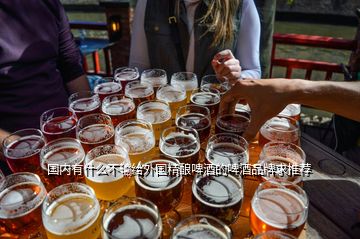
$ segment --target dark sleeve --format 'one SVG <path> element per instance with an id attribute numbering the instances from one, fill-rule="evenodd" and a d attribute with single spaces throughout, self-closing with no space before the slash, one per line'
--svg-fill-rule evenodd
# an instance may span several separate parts
<path id="1" fill-rule="evenodd" d="M 59 2 L 59 52 L 58 67 L 62 75 L 64 82 L 67 83 L 79 77 L 84 74 L 85 74 L 83 70 L 82 63 L 82 58 L 81 53 L 75 42 L 75 41 L 71 32 L 69 22 L 63 7 Z"/>

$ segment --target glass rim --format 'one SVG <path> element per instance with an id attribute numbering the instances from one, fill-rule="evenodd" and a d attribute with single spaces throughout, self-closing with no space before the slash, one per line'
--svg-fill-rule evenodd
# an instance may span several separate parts
<path id="1" fill-rule="evenodd" d="M 181 72 L 176 72 L 171 75 L 171 79 L 173 79 L 174 76 L 174 78 L 181 75 L 184 76 L 184 75 L 186 76 L 190 76 L 192 80 L 193 79 L 196 79 L 197 81 L 197 76 L 194 72 L 186 71 L 179 71 Z M 187 81 L 188 79 L 188 77 L 183 77 L 180 79 L 177 80 L 183 81 Z"/>
<path id="2" fill-rule="evenodd" d="M 160 68 L 148 68 L 150 69 L 146 69 L 142 71 L 141 76 L 142 78 L 143 74 L 149 73 L 153 71 L 156 72 L 158 72 L 162 75 L 158 76 L 161 77 L 165 76 L 166 77 L 167 75 L 165 70 Z"/>
<path id="3" fill-rule="evenodd" d="M 42 113 L 42 114 L 40 117 L 40 123 L 41 131 L 48 133 L 52 135 L 58 135 L 66 133 L 76 128 L 76 124 L 78 120 L 78 119 L 74 110 L 69 107 L 58 107 L 46 111 Z M 49 132 L 45 130 L 44 126 L 53 119 L 60 116 L 55 116 L 54 118 L 48 119 L 44 120 L 45 116 L 46 115 L 52 112 L 57 111 L 61 111 L 59 110 L 64 110 L 64 112 L 67 111 L 71 113 L 71 115 L 59 114 L 62 116 L 68 116 L 68 117 L 60 122 L 56 123 L 57 124 L 61 123 L 69 119 L 74 119 L 75 121 L 75 125 L 70 128 L 64 131 L 58 132 Z"/>
<path id="4" fill-rule="evenodd" d="M 110 220 L 109 219 L 113 212 L 110 210 L 117 210 L 115 209 L 126 207 L 130 205 L 140 205 L 149 208 L 154 214 L 156 218 L 154 218 L 155 222 L 152 229 L 147 233 L 145 234 L 148 235 L 158 230 L 157 235 L 161 235 L 162 227 L 162 221 L 161 217 L 160 212 L 157 206 L 152 202 L 151 201 L 141 197 L 133 197 L 123 196 L 112 202 L 112 203 L 105 211 L 102 216 L 101 221 L 101 227 L 105 234 L 108 236 L 110 235 L 112 239 L 130 239 L 133 237 L 127 238 L 118 238 L 111 235 L 109 230 L 108 229 L 105 225 L 105 223 Z M 124 202 L 124 203 L 128 202 L 129 204 L 127 205 L 118 205 L 122 202 Z M 130 202 L 135 202 L 131 204 L 130 203 Z M 152 213 L 151 216 L 153 216 Z"/>
<path id="5" fill-rule="evenodd" d="M 75 92 L 70 95 L 69 98 L 69 102 L 71 103 L 77 100 L 85 98 L 90 98 L 94 97 L 99 98 L 98 94 L 89 90 L 81 90 L 76 92 Z"/>
<path id="6" fill-rule="evenodd" d="M 180 84 L 176 83 L 174 84 L 167 84 L 159 87 L 156 93 L 156 99 L 171 103 L 180 102 L 186 99 L 186 91 L 185 87 Z M 164 97 L 161 96 L 166 93 L 162 91 L 168 90 L 166 89 L 171 87 L 175 90 L 179 90 L 177 89 L 180 88 L 179 92 L 182 93 L 182 97 L 183 96 L 180 100 L 176 101 L 170 101 L 164 100 Z M 162 99 L 160 99 L 161 97 Z"/>
<path id="7" fill-rule="evenodd" d="M 234 139 L 239 143 L 241 144 L 238 144 L 234 142 L 230 142 L 231 144 L 238 145 L 244 148 L 244 152 L 241 153 L 236 155 L 248 155 L 249 148 L 249 144 L 247 140 L 243 137 L 239 135 L 234 133 L 230 133 L 226 132 L 227 133 L 220 133 L 212 135 L 208 140 L 206 149 L 205 150 L 205 154 L 207 155 L 206 151 L 210 150 L 211 145 L 210 145 L 211 143 L 215 144 L 215 142 L 214 141 L 218 139 L 221 140 L 218 138 L 226 137 Z M 223 143 L 227 143 L 229 142 L 225 142 Z M 234 157 L 236 157 L 235 155 Z M 242 144 L 244 145 L 241 145 Z"/>
<path id="8" fill-rule="evenodd" d="M 216 93 L 209 91 L 202 91 L 204 90 L 195 91 L 198 89 L 194 89 L 191 94 L 190 99 L 191 104 L 193 104 L 206 107 L 209 106 L 214 106 L 220 103 L 221 99 L 221 95 L 219 91 L 215 89 L 218 93 Z M 213 99 L 215 98 L 218 100 L 214 103 L 205 103 L 205 104 L 193 102 L 193 98 L 198 95 L 211 95 Z"/>
<path id="9" fill-rule="evenodd" d="M 118 124 L 115 129 L 115 132 L 118 133 L 118 131 L 119 131 L 130 125 L 136 124 L 137 125 L 141 125 L 146 126 L 143 128 L 151 130 L 153 133 L 153 128 L 151 124 L 148 122 L 144 120 L 140 119 L 127 119 L 129 120 L 125 120 Z M 120 135 L 121 137 L 123 136 L 121 135 Z"/>
<path id="10" fill-rule="evenodd" d="M 183 106 L 182 106 L 178 108 L 177 113 L 177 115 L 182 115 L 185 113 L 180 114 L 181 110 L 191 108 L 189 109 L 194 108 L 196 108 L 206 111 L 206 115 L 201 113 L 198 113 L 203 115 L 204 115 L 205 118 L 210 118 L 211 120 L 211 116 L 210 111 L 207 107 L 199 105 L 193 104 L 188 104 Z M 191 110 L 184 110 L 185 112 L 190 111 L 191 114 Z M 195 112 L 197 113 L 199 112 Z"/>
<path id="11" fill-rule="evenodd" d="M 85 127 L 81 127 L 80 126 L 80 121 L 82 124 L 84 120 L 96 117 L 99 117 L 106 120 L 106 121 L 110 121 L 106 124 L 110 123 L 109 125 L 113 126 L 112 123 L 111 117 L 109 115 L 102 113 L 91 113 L 93 114 L 88 114 L 83 116 L 79 119 L 77 123 L 77 127 L 81 128 L 81 129 Z M 86 127 L 90 125 L 97 124 L 99 123 L 90 123 L 91 124 L 87 124 L 87 126 L 84 126 Z"/>
<path id="12" fill-rule="evenodd" d="M 298 154 L 304 162 L 305 164 L 306 160 L 306 154 L 303 149 L 299 146 L 293 143 L 280 141 L 270 141 L 264 145 L 261 151 L 260 156 L 262 156 L 266 158 L 269 156 L 263 154 L 266 152 L 264 151 L 272 147 L 278 147 L 280 146 L 285 148 L 283 149 L 289 149 L 290 146 L 292 148 L 290 149 L 295 149 L 294 152 Z M 263 160 L 265 160 L 264 158 Z"/>
<path id="13" fill-rule="evenodd" d="M 278 115 L 271 118 L 272 119 L 267 120 L 261 128 L 265 127 L 269 127 L 272 131 L 279 132 L 290 132 L 292 133 L 300 130 L 299 125 L 296 120 L 292 117 L 282 115 Z M 289 129 L 287 130 L 283 129 L 279 129 L 272 126 L 271 124 L 273 121 L 274 120 L 278 118 L 282 118 L 287 120 L 291 125 L 295 126 L 294 129 Z"/>
<path id="14" fill-rule="evenodd" d="M 151 122 L 152 126 L 154 124 L 162 124 L 170 120 L 172 116 L 171 113 L 170 105 L 166 102 L 162 100 L 154 99 L 155 100 L 150 100 L 141 102 L 137 107 L 136 116 L 137 119 L 140 119 L 150 122 L 145 119 L 146 118 L 142 119 L 141 116 L 141 115 L 144 110 L 153 109 L 160 109 L 165 111 L 168 113 L 168 117 L 166 119 L 159 121 Z M 153 104 L 152 106 L 150 105 Z"/>
<path id="15" fill-rule="evenodd" d="M 140 98 L 142 98 L 150 96 L 154 94 L 155 92 L 153 88 L 153 86 L 146 82 L 142 82 L 139 80 L 132 80 L 132 81 L 126 84 L 124 91 L 126 96 L 133 99 Z M 138 96 L 134 97 L 133 94 L 129 94 L 129 92 L 128 91 L 132 89 L 129 87 L 136 87 L 138 86 L 144 86 L 146 87 L 146 91 L 150 91 L 148 93 L 143 95 L 139 97 Z"/>
<path id="16" fill-rule="evenodd" d="M 249 124 L 251 119 L 250 118 L 245 116 L 245 115 L 233 113 L 231 114 L 219 114 L 216 118 L 216 120 L 215 125 L 225 132 L 229 132 L 230 134 L 229 130 L 232 130 L 228 128 L 224 128 L 223 125 L 226 122 L 223 118 L 228 116 L 236 118 L 241 118 L 246 120 L 241 123 L 247 123 Z M 247 127 L 246 127 L 244 131 L 243 128 L 238 125 L 238 127 L 235 127 L 231 129 L 235 131 L 233 132 L 243 132 L 245 131 Z M 237 130 L 241 128 L 242 129 L 241 131 Z"/>
<path id="17" fill-rule="evenodd" d="M 92 149 L 86 153 L 85 160 L 84 158 L 85 164 L 85 165 L 92 161 L 100 156 L 111 154 L 115 154 L 119 155 L 125 159 L 123 160 L 127 162 L 122 163 L 125 165 L 126 164 L 130 164 L 131 162 L 129 156 L 129 150 L 122 145 L 108 144 L 103 144 L 105 145 L 100 145 Z M 96 154 L 97 153 L 94 151 L 98 151 L 101 149 L 108 149 L 106 148 L 110 149 L 111 147 L 111 151 L 116 148 L 116 152 L 114 153 L 107 152 L 103 154 Z M 124 153 L 125 154 L 125 158 L 124 156 L 118 153 L 118 149 Z M 90 158 L 91 155 L 94 154 L 96 155 L 95 156 Z"/>
<path id="18" fill-rule="evenodd" d="M 136 106 L 132 98 L 125 96 L 125 94 L 114 94 L 112 95 L 106 96 L 103 100 L 101 106 L 101 111 L 105 114 L 111 116 L 118 116 L 125 115 L 135 110 L 136 108 Z M 107 112 L 106 114 L 104 108 L 106 109 L 106 107 L 110 106 L 113 102 L 114 104 L 117 102 L 122 101 L 120 100 L 125 100 L 131 103 L 131 110 L 123 113 L 118 114 L 114 114 Z M 115 101 L 111 99 L 115 97 L 117 97 Z"/>
<path id="19" fill-rule="evenodd" d="M 274 236 L 278 239 L 294 239 L 298 238 L 293 236 L 293 235 L 279 231 L 271 230 L 263 233 L 261 233 L 259 234 L 254 237 L 254 239 L 260 239 L 264 237 L 265 235 L 265 238 L 263 239 L 273 238 Z"/>
<path id="20" fill-rule="evenodd" d="M 180 131 L 179 133 L 188 132 L 192 134 L 195 138 L 195 142 L 194 142 L 188 145 L 190 146 L 193 145 L 200 145 L 200 139 L 198 134 L 196 130 L 192 128 L 187 128 L 185 129 L 181 127 L 175 125 L 167 128 L 162 131 L 159 141 L 162 143 L 159 142 L 159 147 L 160 149 L 160 144 L 171 145 L 171 146 L 174 144 L 167 143 L 166 140 L 165 134 L 174 129 L 176 129 L 172 132 L 179 132 L 176 130 L 181 130 Z M 193 152 L 192 154 L 184 156 L 176 156 L 176 158 L 187 157 L 194 154 Z M 199 148 L 195 153 L 200 150 L 200 146 L 198 146 Z M 170 157 L 174 157 L 175 156 L 171 156 L 170 154 Z M 168 154 L 163 153 L 166 155 L 168 155 Z M 186 133 L 183 134 L 187 135 Z"/>
<path id="21" fill-rule="evenodd" d="M 117 67 L 114 71 L 114 75 L 115 75 L 117 71 L 121 71 L 119 72 L 126 70 L 133 71 L 137 71 L 138 73 L 138 67 L 131 67 L 127 66 L 123 66 L 121 67 Z"/>

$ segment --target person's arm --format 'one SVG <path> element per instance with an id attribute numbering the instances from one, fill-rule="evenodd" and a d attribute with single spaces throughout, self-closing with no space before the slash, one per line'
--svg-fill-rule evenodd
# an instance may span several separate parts
<path id="1" fill-rule="evenodd" d="M 222 98 L 220 106 L 220 114 L 233 113 L 237 102 L 241 99 L 245 99 L 250 106 L 252 112 L 250 125 L 244 135 L 248 139 L 252 139 L 256 134 L 262 125 L 269 119 L 275 116 L 283 110 L 285 106 L 292 103 L 296 103 L 305 105 L 332 112 L 360 122 L 360 82 L 346 82 L 312 81 L 296 79 L 267 79 L 265 80 L 246 80 L 238 81 Z"/>
<path id="2" fill-rule="evenodd" d="M 148 49 L 145 31 L 144 28 L 144 23 L 145 13 L 147 2 L 146 0 L 139 0 L 136 5 L 134 19 L 132 27 L 131 40 L 130 52 L 129 65 L 131 67 L 138 67 L 140 72 L 146 69 L 150 68 L 150 62 L 148 53 Z"/>

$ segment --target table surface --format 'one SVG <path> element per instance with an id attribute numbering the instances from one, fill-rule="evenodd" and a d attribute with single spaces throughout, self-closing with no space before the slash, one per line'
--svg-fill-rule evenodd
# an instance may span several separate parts
<path id="1" fill-rule="evenodd" d="M 299 238 L 301 239 L 324 238 L 335 238 L 339 239 L 356 238 L 360 238 L 360 166 L 348 160 L 309 136 L 303 133 L 301 140 L 301 145 L 306 154 L 306 161 L 311 164 L 313 173 L 310 177 L 304 178 L 304 188 L 309 198 L 309 213 L 307 223 Z M 251 233 L 249 221 L 250 202 L 259 182 L 256 178 L 245 177 L 244 184 L 244 198 L 239 218 L 231 227 L 234 239 L 248 238 Z M 176 208 L 183 219 L 192 214 L 191 209 L 191 190 L 185 188 L 181 204 Z M 260 151 L 256 141 L 249 145 L 250 163 L 252 164 L 257 162 Z M 129 192 L 128 196 L 133 196 L 134 192 Z"/>

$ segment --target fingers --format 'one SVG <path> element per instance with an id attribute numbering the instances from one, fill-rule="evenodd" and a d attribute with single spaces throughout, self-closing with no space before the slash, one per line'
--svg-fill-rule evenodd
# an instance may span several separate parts
<path id="1" fill-rule="evenodd" d="M 251 119 L 248 127 L 244 133 L 243 136 L 246 140 L 250 141 L 253 140 L 261 127 L 266 121 L 268 119 L 265 117 L 261 117 L 261 113 L 260 115 L 259 112 L 252 110 L 251 115 Z"/>
<path id="2" fill-rule="evenodd" d="M 224 50 L 216 54 L 213 59 L 219 62 L 220 63 L 222 63 L 228 60 L 233 59 L 235 58 L 232 53 L 231 50 L 227 49 L 225 50 Z"/>
<path id="3" fill-rule="evenodd" d="M 236 91 L 235 87 L 233 87 L 224 94 L 221 98 L 219 110 L 219 114 L 223 115 L 224 114 L 230 114 L 234 113 L 236 104 L 239 100 L 238 96 L 236 95 Z"/>

